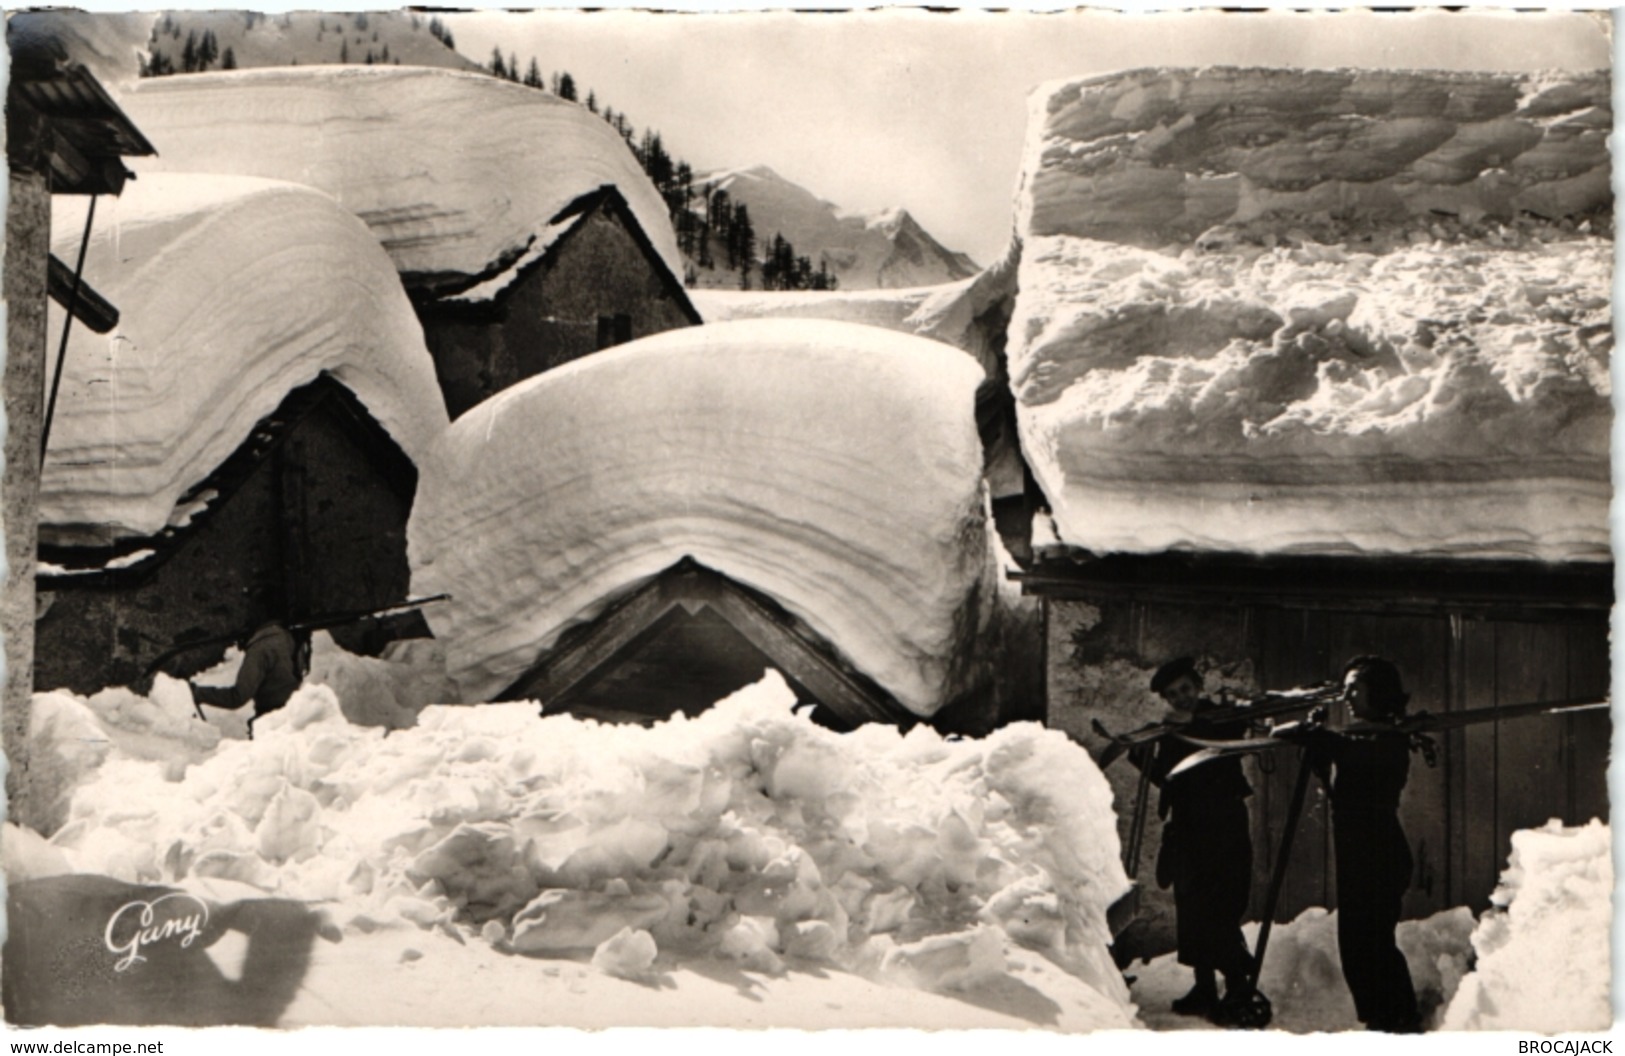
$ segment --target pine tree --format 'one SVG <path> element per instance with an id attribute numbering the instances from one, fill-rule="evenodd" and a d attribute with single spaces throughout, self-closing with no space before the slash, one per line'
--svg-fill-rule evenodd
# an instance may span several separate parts
<path id="1" fill-rule="evenodd" d="M 756 253 L 756 243 L 754 230 L 747 206 L 742 202 L 734 204 L 730 235 L 730 260 L 738 266 L 748 268 L 753 261 Z"/>
<path id="2" fill-rule="evenodd" d="M 375 64 L 375 56 L 371 49 L 368 49 L 364 58 L 364 64 L 369 66 Z"/>
<path id="3" fill-rule="evenodd" d="M 577 92 L 574 80 L 568 72 L 563 72 L 560 77 L 559 96 L 564 99 L 570 101 L 577 101 Z"/>
<path id="4" fill-rule="evenodd" d="M 520 80 L 519 65 L 516 53 L 511 52 L 507 70 L 507 77 L 510 81 L 517 82 Z"/>
<path id="5" fill-rule="evenodd" d="M 228 46 L 222 58 L 221 65 L 221 70 L 232 70 L 238 68 L 233 48 Z"/>
<path id="6" fill-rule="evenodd" d="M 586 105 L 590 113 L 598 114 L 597 100 L 595 94 L 590 89 L 586 101 Z"/>
<path id="7" fill-rule="evenodd" d="M 348 63 L 349 59 L 348 40 L 346 39 L 341 44 L 341 49 L 339 57 L 340 63 Z"/>
<path id="8" fill-rule="evenodd" d="M 387 63 L 390 61 L 390 55 L 388 43 L 385 43 L 382 48 L 380 58 L 382 62 Z"/>
<path id="9" fill-rule="evenodd" d="M 542 88 L 544 84 L 537 60 L 533 56 L 528 66 L 523 83 L 527 86 L 534 88 Z"/>
<path id="10" fill-rule="evenodd" d="M 182 53 L 182 68 L 184 72 L 189 73 L 195 72 L 197 68 L 197 43 L 195 31 L 188 33 Z"/>
<path id="11" fill-rule="evenodd" d="M 507 77 L 507 71 L 504 59 L 499 47 L 493 47 L 492 56 L 490 62 L 490 71 L 494 76 L 501 77 Z"/>

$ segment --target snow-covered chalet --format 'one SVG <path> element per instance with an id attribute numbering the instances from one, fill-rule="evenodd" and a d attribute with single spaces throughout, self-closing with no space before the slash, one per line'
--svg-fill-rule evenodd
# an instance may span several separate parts
<path id="1" fill-rule="evenodd" d="M 414 592 L 455 594 L 428 616 L 464 700 L 540 699 L 550 711 L 645 722 L 704 707 L 777 666 L 831 724 L 939 722 L 964 727 L 997 708 L 999 642 L 1020 619 L 997 579 L 973 409 L 982 374 L 968 356 L 937 342 L 846 323 L 762 320 L 686 329 L 639 340 L 520 383 L 456 421 L 427 459 L 409 530 Z M 547 457 L 536 457 L 544 428 Z"/>
<path id="2" fill-rule="evenodd" d="M 401 602 L 409 584 L 404 532 L 417 481 L 415 463 L 448 422 L 420 329 L 389 260 L 365 225 L 326 195 L 301 186 L 260 179 L 147 174 L 95 217 L 83 274 L 120 307 L 118 324 L 104 336 L 76 326 L 66 347 L 61 393 L 41 475 L 35 684 L 84 691 L 132 681 L 169 646 L 182 642 L 247 631 L 250 592 L 269 592 L 286 619 Z M 63 239 L 76 238 L 86 219 L 83 201 L 58 199 L 53 227 Z M 192 672 L 218 659 L 224 646 L 179 657 L 170 673 Z M 352 637 L 352 649 L 378 644 Z"/>
<path id="3" fill-rule="evenodd" d="M 1349 657 L 1375 653 L 1397 662 L 1412 693 L 1412 710 L 1438 712 L 1607 696 L 1613 569 L 1609 540 L 1612 203 L 1607 137 L 1612 126 L 1608 73 L 1549 75 L 1219 69 L 1134 71 L 1050 85 L 1034 94 L 1018 202 L 1019 267 L 1007 355 L 1022 448 L 1042 505 L 1022 588 L 1045 603 L 1048 721 L 1099 748 L 1092 722 L 1121 733 L 1162 715 L 1147 681 L 1160 662 L 1194 655 L 1213 693 L 1278 689 L 1336 678 Z M 1608 711 L 1483 723 L 1441 734 L 1436 767 L 1415 758 L 1400 813 L 1417 857 L 1406 914 L 1487 903 L 1517 828 L 1607 817 Z M 1308 905 L 1336 906 L 1327 805 L 1319 798 L 1303 821 L 1276 919 L 1291 919 Z M 1297 767 L 1286 752 L 1271 770 L 1252 763 L 1256 913 L 1261 910 Z M 1143 947 L 1166 945 L 1171 909 L 1149 890 L 1140 908 Z M 1110 770 L 1126 838 L 1135 788 L 1129 767 Z M 1148 876 L 1158 840 L 1151 832 L 1134 867 Z"/>
<path id="4" fill-rule="evenodd" d="M 680 281 L 681 259 L 664 203 L 620 135 L 586 107 L 488 75 L 417 67 L 345 66 L 275 68 L 142 80 L 127 105 L 164 140 L 164 153 L 149 168 L 265 177 L 310 185 L 332 196 L 365 222 L 391 258 L 416 311 L 452 418 L 524 378 L 614 344 L 701 322 Z"/>

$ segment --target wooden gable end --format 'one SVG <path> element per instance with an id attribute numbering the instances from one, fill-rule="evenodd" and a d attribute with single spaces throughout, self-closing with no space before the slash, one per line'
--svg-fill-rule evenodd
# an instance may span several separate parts
<path id="1" fill-rule="evenodd" d="M 406 526 L 416 482 L 416 469 L 347 389 L 325 376 L 293 393 L 216 472 L 194 489 L 180 505 L 197 507 L 190 522 L 150 538 L 97 549 L 42 545 L 41 559 L 62 572 L 38 577 L 38 589 L 50 596 L 36 624 L 36 688 L 86 691 L 131 682 L 165 648 L 180 641 L 229 635 L 247 629 L 249 591 L 267 587 L 287 619 L 388 604 L 407 598 L 410 575 L 406 554 Z M 363 626 L 334 634 L 348 648 L 374 652 L 383 636 L 423 633 L 404 622 L 385 632 Z M 174 674 L 195 671 L 218 660 L 223 648 L 184 655 L 171 669 Z"/>
<path id="2" fill-rule="evenodd" d="M 702 322 L 684 290 L 655 250 L 620 195 L 611 189 L 596 191 L 557 216 L 553 223 L 574 222 L 543 255 L 523 268 L 510 284 L 490 301 L 465 302 L 439 297 L 415 302 L 449 412 L 454 419 L 473 406 L 520 381 L 612 345 Z"/>
<path id="3" fill-rule="evenodd" d="M 841 664 L 826 645 L 768 598 L 686 558 L 586 626 L 568 634 L 498 698 L 505 700 L 539 699 L 548 713 L 571 713 L 572 703 L 597 681 L 606 677 L 678 611 L 693 615 L 708 611 L 734 630 L 843 726 L 852 727 L 873 721 L 908 727 L 918 720 L 872 682 Z M 667 716 L 652 714 L 640 717 L 650 721 Z"/>

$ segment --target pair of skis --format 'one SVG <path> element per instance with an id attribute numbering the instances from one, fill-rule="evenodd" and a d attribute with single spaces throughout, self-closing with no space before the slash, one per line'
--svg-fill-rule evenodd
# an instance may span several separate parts
<path id="1" fill-rule="evenodd" d="M 1544 715 L 1560 715 L 1610 707 L 1609 698 L 1583 698 L 1556 702 L 1534 702 L 1439 713 L 1419 712 L 1392 722 L 1356 722 L 1339 728 L 1309 719 L 1283 724 L 1259 735 L 1238 739 L 1217 739 L 1181 734 L 1173 735 L 1200 748 L 1170 770 L 1170 778 L 1215 759 L 1266 751 L 1296 742 L 1313 730 L 1324 729 L 1347 736 L 1375 735 L 1381 733 L 1406 733 L 1427 752 L 1430 766 L 1434 761 L 1430 734 L 1496 721 Z"/>
<path id="2" fill-rule="evenodd" d="M 1136 745 L 1152 743 L 1165 737 L 1176 737 L 1200 748 L 1170 770 L 1169 779 L 1214 759 L 1261 752 L 1301 743 L 1309 732 L 1324 729 L 1346 736 L 1403 733 L 1423 743 L 1431 766 L 1435 760 L 1429 734 L 1489 722 L 1542 715 L 1561 715 L 1610 707 L 1607 697 L 1553 702 L 1535 702 L 1440 713 L 1421 712 L 1390 723 L 1359 722 L 1334 730 L 1316 718 L 1303 718 L 1242 739 L 1222 740 L 1192 736 L 1182 723 L 1161 723 L 1115 738 L 1097 721 L 1093 727 L 1112 741 L 1101 761 L 1102 768 Z M 1290 861 L 1291 848 L 1303 811 L 1312 769 L 1307 750 L 1302 751 L 1281 842 L 1272 871 L 1246 988 L 1233 1002 L 1228 995 L 1225 1025 L 1262 1030 L 1273 1017 L 1271 1003 L 1258 989 L 1273 924 Z M 1234 718 L 1284 717 L 1309 711 L 1341 696 L 1340 686 L 1334 696 L 1327 696 L 1323 685 L 1273 695 L 1277 700 Z M 1129 842 L 1125 850 L 1125 866 L 1131 879 L 1135 878 L 1143 836 L 1150 767 L 1142 768 L 1133 812 Z M 1219 714 L 1216 708 L 1203 712 L 1204 721 Z"/>
<path id="3" fill-rule="evenodd" d="M 1324 682 L 1308 686 L 1269 692 L 1235 701 L 1227 701 L 1203 710 L 1201 717 L 1204 724 L 1225 724 L 1235 722 L 1257 723 L 1300 714 L 1340 699 L 1343 691 L 1340 683 Z M 1096 719 L 1092 724 L 1094 732 L 1110 741 L 1099 761 L 1102 769 L 1136 746 L 1154 743 L 1170 736 L 1186 739 L 1187 723 L 1180 721 L 1166 721 L 1152 724 L 1124 734 L 1112 734 Z"/>

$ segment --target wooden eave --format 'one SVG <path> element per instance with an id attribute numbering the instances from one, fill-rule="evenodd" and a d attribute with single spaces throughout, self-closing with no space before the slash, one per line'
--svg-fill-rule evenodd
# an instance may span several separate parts
<path id="1" fill-rule="evenodd" d="M 90 72 L 78 64 L 66 63 L 50 68 L 34 62 L 15 78 L 9 88 L 8 107 L 24 107 L 36 114 L 52 141 L 45 149 L 52 178 L 53 194 L 118 194 L 130 175 L 119 160 L 124 157 L 156 155 L 157 151 Z M 11 144 L 14 165 L 25 144 Z M 24 123 L 15 123 L 12 128 L 26 127 Z"/>
<path id="2" fill-rule="evenodd" d="M 1605 619 L 1614 602 L 1613 562 L 1548 562 L 1427 557 L 1386 557 L 1167 552 L 1155 554 L 1041 556 L 1028 570 L 1010 575 L 1027 595 L 1064 599 L 1120 599 L 1208 605 L 1251 604 L 1292 608 L 1531 619 L 1590 617 Z"/>
<path id="3" fill-rule="evenodd" d="M 871 682 L 842 665 L 823 644 L 767 597 L 685 557 L 583 628 L 567 635 L 529 670 L 496 698 L 504 701 L 541 699 L 548 712 L 568 712 L 571 691 L 584 687 L 640 640 L 641 636 L 679 606 L 692 613 L 708 607 L 843 721 L 852 726 L 875 722 L 907 727 L 920 720 Z"/>

